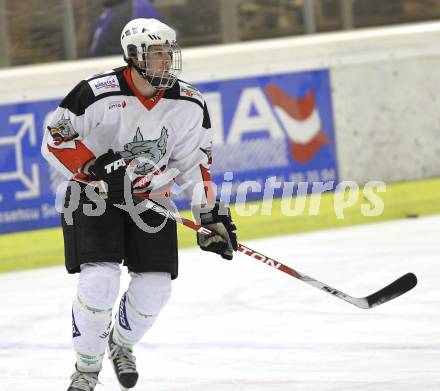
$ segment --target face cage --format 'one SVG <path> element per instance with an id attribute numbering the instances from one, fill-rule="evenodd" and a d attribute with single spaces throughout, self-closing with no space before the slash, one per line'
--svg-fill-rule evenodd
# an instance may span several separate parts
<path id="1" fill-rule="evenodd" d="M 182 70 L 181 48 L 174 42 L 166 52 L 171 54 L 171 63 L 168 69 L 159 71 L 149 68 L 147 58 L 148 50 L 145 44 L 142 44 L 141 49 L 138 53 L 139 66 L 136 68 L 141 74 L 151 85 L 157 89 L 170 89 L 175 83 Z M 154 53 L 161 53 L 159 51 Z"/>

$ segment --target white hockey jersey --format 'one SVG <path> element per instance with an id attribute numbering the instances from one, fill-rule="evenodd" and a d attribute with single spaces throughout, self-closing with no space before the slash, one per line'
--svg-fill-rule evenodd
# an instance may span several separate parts
<path id="1" fill-rule="evenodd" d="M 211 163 L 212 133 L 208 111 L 202 95 L 196 88 L 180 80 L 170 89 L 162 91 L 154 98 L 147 98 L 141 95 L 134 85 L 128 67 L 121 67 L 82 81 L 65 97 L 51 119 L 43 140 L 42 153 L 49 163 L 69 178 L 78 173 L 89 160 L 106 152 L 110 149 L 121 153 L 126 162 L 136 162 L 134 173 L 143 180 L 146 193 L 153 191 L 174 180 L 183 187 L 186 195 L 192 200 L 195 189 L 202 189 L 195 197 L 199 203 L 213 202 L 213 196 L 209 169 Z"/>

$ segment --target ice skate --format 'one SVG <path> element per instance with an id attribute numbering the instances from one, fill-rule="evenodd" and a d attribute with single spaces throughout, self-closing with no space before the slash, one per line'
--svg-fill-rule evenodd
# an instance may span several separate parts
<path id="1" fill-rule="evenodd" d="M 98 372 L 82 372 L 77 369 L 71 376 L 71 383 L 67 391 L 94 391 L 96 384 L 99 383 L 98 378 Z"/>
<path id="2" fill-rule="evenodd" d="M 136 369 L 136 358 L 132 353 L 132 349 L 120 346 L 113 342 L 113 329 L 109 337 L 108 350 L 109 348 L 108 355 L 111 361 L 119 383 L 123 390 L 128 390 L 132 388 L 136 385 L 138 378 L 138 373 Z"/>

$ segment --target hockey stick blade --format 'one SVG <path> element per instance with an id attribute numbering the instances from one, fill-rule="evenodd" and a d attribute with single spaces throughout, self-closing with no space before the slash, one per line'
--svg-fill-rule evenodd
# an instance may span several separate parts
<path id="1" fill-rule="evenodd" d="M 416 286 L 417 282 L 416 276 L 412 273 L 408 273 L 402 276 L 390 284 L 376 292 L 368 296 L 360 298 L 354 297 L 349 295 L 300 272 L 276 260 L 262 254 L 238 242 L 238 247 L 237 251 L 271 267 L 289 275 L 348 303 L 363 309 L 369 309 L 387 302 L 404 294 Z M 178 213 L 170 210 L 148 198 L 143 198 L 142 195 L 136 195 L 141 200 L 145 208 L 152 210 L 183 225 L 192 230 L 207 235 L 214 235 L 214 232 L 190 220 L 183 217 Z M 75 176 L 73 179 L 78 182 L 101 189 L 103 187 L 98 183 L 92 183 L 83 179 Z"/>
<path id="2" fill-rule="evenodd" d="M 393 299 L 398 297 L 407 292 L 413 288 L 417 285 L 417 278 L 415 274 L 411 273 L 407 273 L 396 280 L 387 286 L 374 293 L 370 295 L 365 298 L 368 304 L 368 308 L 372 308 L 379 305 L 387 302 Z"/>
<path id="3" fill-rule="evenodd" d="M 255 259 L 269 266 L 287 274 L 346 302 L 363 309 L 369 309 L 389 301 L 405 293 L 413 288 L 417 283 L 417 277 L 412 273 L 408 273 L 393 282 L 387 286 L 368 296 L 360 298 L 354 297 L 319 281 L 314 278 L 307 275 L 284 264 L 255 251 L 239 243 L 238 246 L 238 251 Z M 187 225 L 184 221 L 183 224 Z"/>

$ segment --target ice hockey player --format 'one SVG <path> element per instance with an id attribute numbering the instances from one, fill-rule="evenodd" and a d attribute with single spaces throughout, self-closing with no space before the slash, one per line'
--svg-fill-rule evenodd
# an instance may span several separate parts
<path id="1" fill-rule="evenodd" d="M 79 273 L 77 292 L 72 308 L 73 345 L 76 355 L 76 364 L 68 391 L 90 391 L 95 390 L 106 347 L 120 385 L 128 389 L 134 387 L 138 379 L 133 347 L 147 332 L 170 297 L 171 281 L 178 277 L 177 239 L 175 222 L 148 210 L 139 215 L 149 226 L 164 226 L 156 232 L 142 229 L 121 206 L 127 205 L 124 195 L 124 178 L 130 177 L 130 191 L 135 189 L 145 195 L 155 195 L 166 199 L 170 192 L 166 184 L 177 182 L 192 200 L 195 217 L 203 225 L 215 231 L 215 236 L 198 234 L 197 242 L 203 250 L 220 254 L 224 259 L 231 259 L 237 247 L 236 230 L 228 209 L 215 200 L 210 174 L 212 136 L 208 111 L 202 95 L 196 88 L 178 79 L 181 68 L 181 55 L 174 30 L 155 19 L 134 19 L 125 26 L 121 35 L 121 43 L 127 65 L 83 80 L 64 98 L 52 117 L 43 140 L 42 153 L 50 164 L 70 178 L 81 176 L 84 180 L 105 181 L 107 189 L 104 212 L 100 214 L 93 210 L 93 203 L 82 191 L 70 225 L 64 208 L 62 221 L 65 249 L 65 262 L 68 273 Z M 128 267 L 130 278 L 128 289 L 122 296 L 112 325 L 112 310 L 117 299 L 120 285 L 121 263 Z M 74 193 L 73 183 L 68 189 L 65 204 L 69 203 Z"/>

